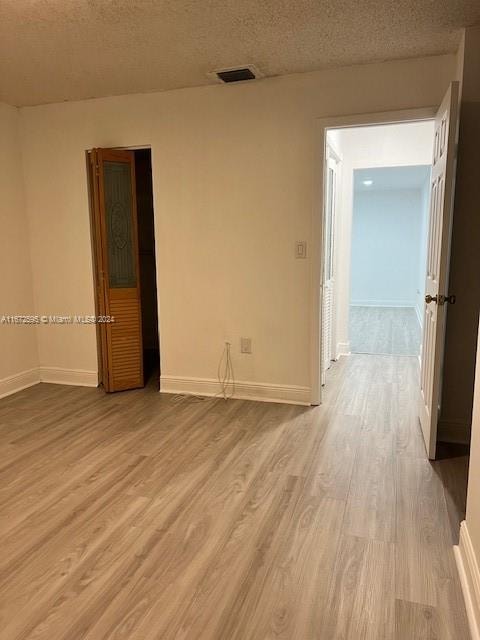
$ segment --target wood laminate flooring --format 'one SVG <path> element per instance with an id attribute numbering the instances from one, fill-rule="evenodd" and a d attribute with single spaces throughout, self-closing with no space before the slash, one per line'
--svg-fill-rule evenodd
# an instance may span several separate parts
<path id="1" fill-rule="evenodd" d="M 351 306 L 349 319 L 350 341 L 351 353 L 357 353 L 387 355 L 414 355 L 418 356 L 420 352 L 421 334 L 420 326 L 414 309 L 409 307 L 387 307 Z"/>
<path id="2" fill-rule="evenodd" d="M 107 396 L 99 389 L 41 384 L 0 401 L 0 533 L 0 635 L 2 640 L 272 640 L 468 640 L 469 634 L 452 548 L 447 507 L 441 480 L 426 458 L 415 412 L 416 358 L 351 356 L 331 366 L 324 405 L 315 408 L 234 400 L 178 401 L 151 388 Z"/>

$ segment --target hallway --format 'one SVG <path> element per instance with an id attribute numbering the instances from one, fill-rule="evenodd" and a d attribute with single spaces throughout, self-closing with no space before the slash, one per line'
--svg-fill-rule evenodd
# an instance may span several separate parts
<path id="1" fill-rule="evenodd" d="M 297 640 L 466 640 L 470 637 L 452 549 L 452 536 L 442 483 L 426 456 L 415 413 L 416 359 L 354 355 L 333 364 L 327 380 L 325 404 L 317 408 L 234 400 L 179 401 L 150 389 L 107 395 L 98 389 L 41 384 L 0 401 L 2 459 L 0 463 L 2 555 L 0 588 L 2 640 L 71 640 L 142 639 L 264 640 L 269 637 Z"/>
<path id="2" fill-rule="evenodd" d="M 420 352 L 421 338 L 421 328 L 414 308 L 406 307 L 385 307 L 359 306 L 351 305 L 350 310 L 349 324 L 350 332 L 350 347 L 352 353 L 362 354 L 418 356 Z"/>

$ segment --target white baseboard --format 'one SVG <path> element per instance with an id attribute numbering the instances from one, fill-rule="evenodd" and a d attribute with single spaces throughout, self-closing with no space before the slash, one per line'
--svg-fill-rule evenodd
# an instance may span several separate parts
<path id="1" fill-rule="evenodd" d="M 437 438 L 438 440 L 457 444 L 469 444 L 471 439 L 471 424 L 463 419 L 450 419 L 448 420 L 440 419 L 438 423 Z"/>
<path id="2" fill-rule="evenodd" d="M 8 396 L 29 387 L 39 383 L 40 381 L 39 372 L 37 368 L 35 368 L 1 379 L 0 380 L 0 398 Z"/>
<path id="3" fill-rule="evenodd" d="M 350 342 L 338 342 L 336 348 L 336 359 L 337 359 L 342 356 L 349 355 L 350 355 L 351 351 Z"/>
<path id="4" fill-rule="evenodd" d="M 422 311 L 417 307 L 419 306 L 415 305 L 415 310 L 418 322 L 421 330 L 423 329 L 423 318 Z"/>
<path id="5" fill-rule="evenodd" d="M 235 398 L 260 401 L 305 405 L 311 405 L 311 388 L 305 387 L 237 381 L 235 385 Z M 220 384 L 214 379 L 194 378 L 162 375 L 160 381 L 160 392 L 165 393 L 210 396 L 216 396 L 220 391 Z"/>
<path id="6" fill-rule="evenodd" d="M 98 386 L 98 375 L 96 371 L 92 371 L 71 369 L 63 369 L 51 367 L 40 367 L 25 371 L 15 375 L 0 379 L 0 399 L 42 382 L 69 385 L 96 387 Z"/>
<path id="7" fill-rule="evenodd" d="M 92 371 L 76 369 L 67 369 L 51 367 L 40 367 L 39 372 L 41 382 L 68 385 L 94 387 L 98 387 L 98 374 L 96 371 Z"/>
<path id="8" fill-rule="evenodd" d="M 350 300 L 350 306 L 382 307 L 415 308 L 415 302 L 411 300 Z"/>
<path id="9" fill-rule="evenodd" d="M 479 566 L 468 531 L 467 524 L 464 520 L 460 528 L 460 536 L 459 545 L 454 547 L 454 552 L 463 593 L 472 639 L 473 640 L 480 640 L 480 571 Z"/>

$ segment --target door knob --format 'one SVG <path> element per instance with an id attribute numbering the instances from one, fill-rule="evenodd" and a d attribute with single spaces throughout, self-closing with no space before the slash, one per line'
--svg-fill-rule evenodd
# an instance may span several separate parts
<path id="1" fill-rule="evenodd" d="M 445 303 L 454 304 L 455 304 L 456 300 L 456 295 L 452 294 L 448 296 L 441 295 L 437 296 L 432 296 L 428 294 L 425 297 L 425 301 L 428 305 L 432 302 L 438 303 L 436 304 L 440 305 L 444 305 Z"/>

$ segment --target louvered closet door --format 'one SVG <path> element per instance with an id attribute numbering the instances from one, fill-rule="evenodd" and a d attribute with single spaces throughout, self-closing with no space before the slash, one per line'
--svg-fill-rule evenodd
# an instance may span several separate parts
<path id="1" fill-rule="evenodd" d="M 424 316 L 421 368 L 419 415 L 427 452 L 430 459 L 434 459 L 436 454 L 436 443 L 441 387 L 445 333 L 446 307 L 445 300 L 448 295 L 448 284 L 450 243 L 453 213 L 453 197 L 454 191 L 456 142 L 458 127 L 458 82 L 454 82 L 449 89 L 437 113 L 435 121 L 435 133 L 432 166 L 427 262 L 426 293 Z"/>
<path id="2" fill-rule="evenodd" d="M 105 390 L 111 392 L 143 387 L 143 355 L 138 250 L 134 153 L 129 151 L 106 149 L 95 149 L 90 153 L 94 176 L 94 211 L 96 239 L 97 295 L 99 306 L 99 314 L 113 317 L 113 323 L 100 324 L 102 352 L 102 379 Z"/>
<path id="3" fill-rule="evenodd" d="M 331 157 L 329 148 L 327 148 L 328 157 L 326 165 L 326 188 L 325 211 L 324 250 L 322 312 L 322 342 L 321 346 L 322 360 L 321 382 L 325 385 L 326 379 L 326 373 L 335 357 L 333 347 L 333 326 L 334 294 L 334 245 L 335 211 L 336 201 L 335 197 L 336 189 L 336 161 Z"/>

